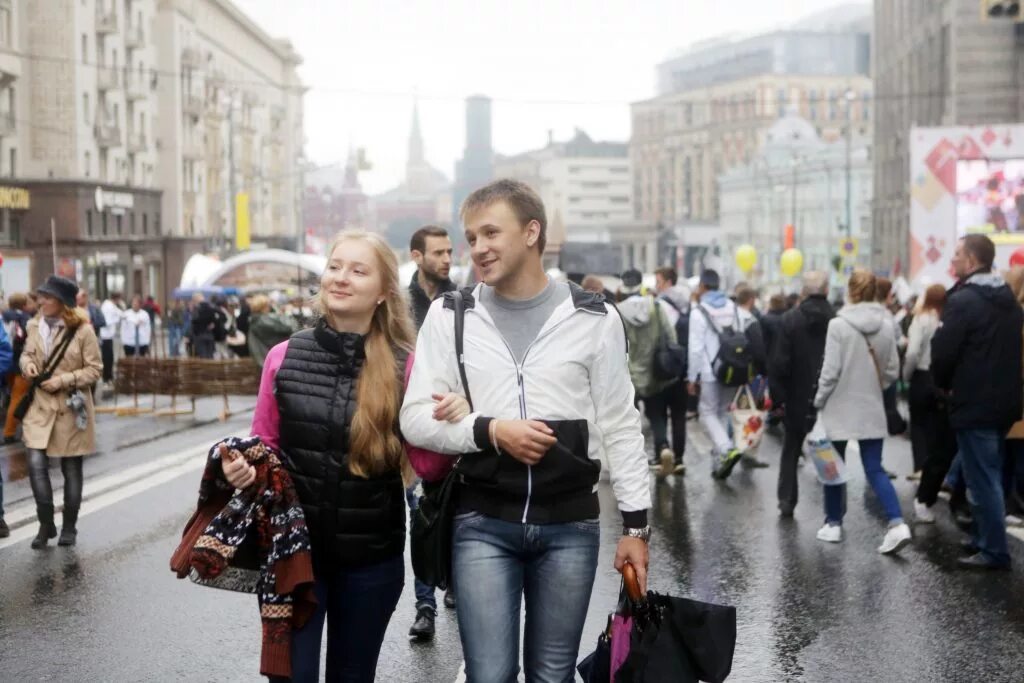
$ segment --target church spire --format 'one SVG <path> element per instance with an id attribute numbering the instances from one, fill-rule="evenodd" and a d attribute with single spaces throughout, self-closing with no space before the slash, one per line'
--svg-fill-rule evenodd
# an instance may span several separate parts
<path id="1" fill-rule="evenodd" d="M 413 112 L 411 128 L 408 145 L 408 150 L 407 167 L 411 168 L 421 166 L 424 162 L 424 148 L 418 112 L 418 101 L 414 100 Z"/>

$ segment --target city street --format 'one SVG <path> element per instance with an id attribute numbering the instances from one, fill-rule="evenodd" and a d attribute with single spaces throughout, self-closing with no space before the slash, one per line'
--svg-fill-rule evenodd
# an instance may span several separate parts
<path id="1" fill-rule="evenodd" d="M 654 590 L 736 605 L 738 612 L 738 639 L 731 681 L 1019 681 L 1024 657 L 1024 542 L 1010 540 L 1016 568 L 1012 573 L 972 574 L 954 570 L 959 535 L 942 507 L 937 527 L 916 527 L 915 543 L 896 560 L 875 553 L 884 528 L 883 516 L 866 487 L 854 454 L 845 541 L 840 545 L 826 545 L 813 538 L 821 519 L 821 495 L 809 463 L 801 471 L 802 500 L 794 520 L 779 520 L 773 504 L 779 443 L 769 436 L 760 455 L 774 467 L 758 470 L 738 469 L 726 484 L 711 481 L 703 436 L 692 422 L 688 474 L 655 484 L 651 578 Z M 198 587 L 171 574 L 167 561 L 194 506 L 205 449 L 220 436 L 246 432 L 250 414 L 243 411 L 224 423 L 188 418 L 177 424 L 188 428 L 133 446 L 124 436 L 150 437 L 176 423 L 163 417 L 100 418 L 100 432 L 118 435 L 126 446 L 105 453 L 86 460 L 86 495 L 77 548 L 34 552 L 28 547 L 36 525 L 25 523 L 0 543 L 0 681 L 256 681 L 261 628 L 254 597 Z M 410 644 L 405 636 L 414 612 L 410 569 L 404 594 L 391 624 L 378 667 L 379 681 L 456 681 L 460 673 L 461 656 L 454 613 L 442 607 L 433 644 Z M 619 522 L 607 483 L 602 484 L 604 547 L 580 657 L 589 652 L 620 587 L 611 563 Z M 9 521 L 21 520 L 31 505 L 20 449 L 7 447 L 0 460 L 5 475 Z M 903 479 L 909 468 L 909 443 L 898 438 L 887 443 L 886 465 L 902 475 L 895 485 L 909 515 L 912 485 Z M 202 404 L 199 418 L 215 416 L 218 406 Z"/>

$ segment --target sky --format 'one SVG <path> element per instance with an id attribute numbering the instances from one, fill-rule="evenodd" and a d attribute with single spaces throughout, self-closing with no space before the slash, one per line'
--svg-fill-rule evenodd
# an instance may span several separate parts
<path id="1" fill-rule="evenodd" d="M 306 155 L 315 166 L 344 162 L 350 147 L 362 147 L 374 169 L 359 175 L 364 189 L 373 195 L 399 184 L 403 177 L 413 104 L 418 102 L 427 160 L 450 178 L 465 145 L 464 97 L 478 93 L 493 97 L 493 141 L 497 153 L 512 154 L 545 146 L 550 130 L 556 139 L 568 139 L 578 126 L 595 139 L 628 141 L 630 133 L 629 103 L 655 95 L 655 65 L 696 41 L 732 33 L 750 33 L 782 26 L 810 13 L 849 2 L 841 0 L 395 0 L 233 0 L 272 36 L 290 39 L 304 61 L 299 74 L 309 89 L 305 99 Z"/>

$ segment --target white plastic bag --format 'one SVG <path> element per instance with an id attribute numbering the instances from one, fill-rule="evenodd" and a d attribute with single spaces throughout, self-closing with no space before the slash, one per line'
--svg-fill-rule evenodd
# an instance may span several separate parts
<path id="1" fill-rule="evenodd" d="M 730 407 L 730 415 L 734 445 L 736 449 L 752 457 L 757 452 L 765 430 L 765 411 L 759 408 L 748 385 L 743 385 L 738 389 L 735 397 Z"/>
<path id="2" fill-rule="evenodd" d="M 807 436 L 805 442 L 805 454 L 815 465 L 819 481 L 826 486 L 831 486 L 845 484 L 847 480 L 845 463 L 833 446 L 827 435 L 822 421 L 818 419 Z"/>

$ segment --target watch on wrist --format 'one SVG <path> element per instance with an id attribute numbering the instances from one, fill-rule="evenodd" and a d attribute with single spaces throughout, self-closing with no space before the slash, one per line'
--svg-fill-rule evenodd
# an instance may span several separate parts
<path id="1" fill-rule="evenodd" d="M 623 536 L 634 538 L 637 538 L 649 543 L 651 532 L 651 525 L 637 528 L 625 527 L 623 529 Z"/>

